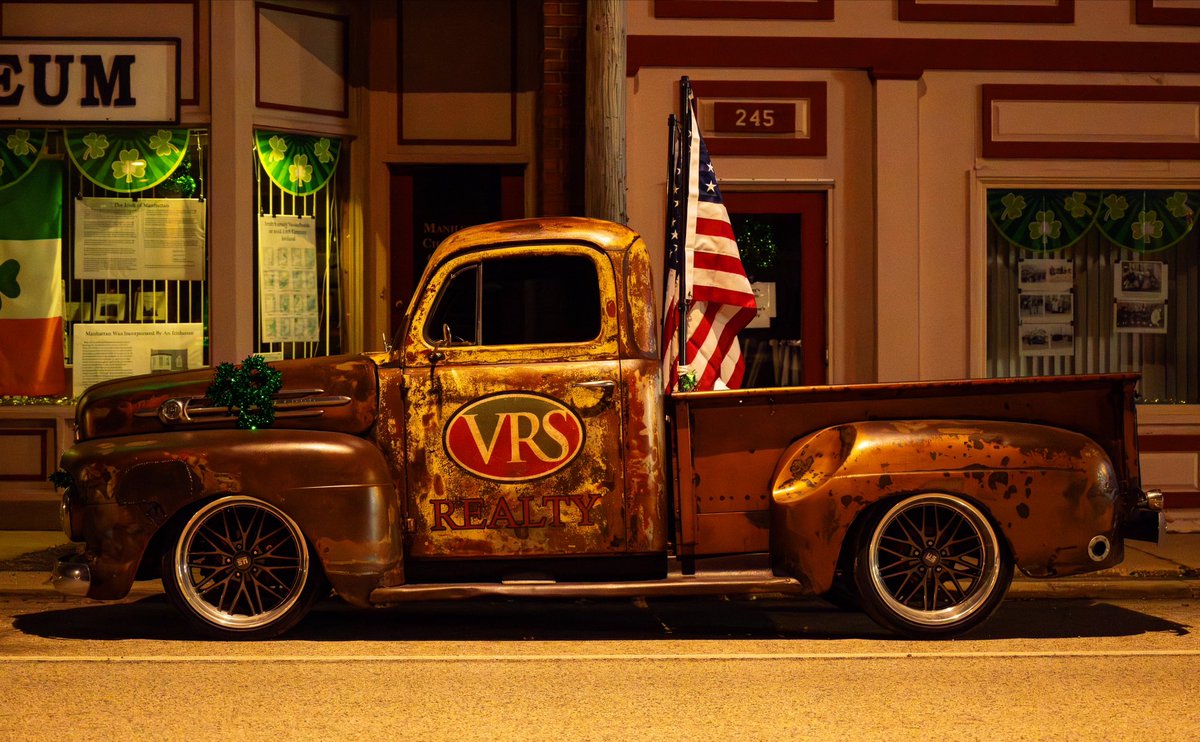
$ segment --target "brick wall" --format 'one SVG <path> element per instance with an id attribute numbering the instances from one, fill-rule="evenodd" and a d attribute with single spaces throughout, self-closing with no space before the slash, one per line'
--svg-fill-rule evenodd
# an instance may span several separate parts
<path id="1" fill-rule="evenodd" d="M 543 0 L 543 50 L 542 67 L 543 81 L 540 105 L 541 139 L 541 215 L 582 215 L 584 187 L 584 115 L 585 71 L 584 40 L 585 0 Z"/>

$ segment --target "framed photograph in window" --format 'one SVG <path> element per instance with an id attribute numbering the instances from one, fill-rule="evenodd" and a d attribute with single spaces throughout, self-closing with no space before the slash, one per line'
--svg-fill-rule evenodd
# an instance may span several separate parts
<path id="1" fill-rule="evenodd" d="M 1166 301 L 1156 302 L 1126 301 L 1117 300 L 1114 303 L 1114 317 L 1113 322 L 1116 333 L 1138 334 L 1167 334 L 1168 305 Z"/>
<path id="2" fill-rule="evenodd" d="M 1019 261 L 1019 283 L 1018 287 L 1021 292 L 1058 293 L 1070 291 L 1074 285 L 1073 265 L 1071 261 L 1066 259 L 1040 259 L 1025 259 Z"/>
<path id="3" fill-rule="evenodd" d="M 1137 302 L 1165 301 L 1167 297 L 1168 266 L 1165 262 L 1151 261 L 1119 261 L 1114 268 L 1114 295 L 1117 300 L 1127 300 Z"/>

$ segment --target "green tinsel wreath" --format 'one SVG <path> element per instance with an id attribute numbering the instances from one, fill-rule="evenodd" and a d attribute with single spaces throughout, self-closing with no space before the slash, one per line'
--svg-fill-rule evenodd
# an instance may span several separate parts
<path id="1" fill-rule="evenodd" d="M 282 388 L 282 372 L 270 367 L 261 356 L 251 355 L 246 358 L 239 368 L 228 362 L 219 364 L 215 371 L 213 381 L 207 391 L 207 397 L 216 404 L 226 407 L 230 413 L 237 409 L 237 428 L 253 430 L 270 426 L 275 420 L 274 402 L 272 396 Z"/>

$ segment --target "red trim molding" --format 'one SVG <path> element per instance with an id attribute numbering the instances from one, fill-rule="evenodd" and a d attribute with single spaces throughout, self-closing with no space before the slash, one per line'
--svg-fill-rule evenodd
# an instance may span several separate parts
<path id="1" fill-rule="evenodd" d="M 1075 0 L 1057 0 L 1055 5 L 1006 4 L 953 2 L 946 3 L 935 0 L 897 0 L 897 19 L 902 22 L 963 22 L 986 23 L 1073 23 L 1075 16 Z"/>
<path id="2" fill-rule="evenodd" d="M 1022 101 L 1168 102 L 1194 102 L 1200 105 L 1200 87 L 1030 85 L 981 85 L 982 95 L 982 153 L 985 158 L 1058 159 L 1200 159 L 1200 143 L 1061 141 L 997 141 L 993 139 L 992 103 L 1005 100 Z"/>
<path id="3" fill-rule="evenodd" d="M 700 68 L 835 69 L 856 69 L 882 73 L 908 72 L 919 78 L 924 70 L 966 70 L 995 71 L 1200 73 L 1200 43 L 892 38 L 704 36 L 634 35 L 627 38 L 627 76 L 635 76 L 642 67 Z"/>
<path id="4" fill-rule="evenodd" d="M 19 474 L 6 474 L 0 473 L 0 481 L 38 482 L 45 483 L 50 474 L 47 465 L 50 438 L 52 431 L 46 428 L 28 428 L 26 429 L 18 429 L 0 430 L 0 436 L 17 437 L 26 437 L 37 436 L 40 444 L 40 452 L 38 462 L 39 469 L 37 475 Z"/>
<path id="5" fill-rule="evenodd" d="M 1139 435 L 1139 451 L 1143 453 L 1148 452 L 1200 452 L 1200 435 L 1173 434 L 1165 435 Z"/>
<path id="6" fill-rule="evenodd" d="M 655 18 L 692 18 L 826 20 L 834 20 L 834 0 L 742 0 L 735 2 L 727 0 L 654 0 L 653 10 Z"/>
<path id="7" fill-rule="evenodd" d="M 705 141 L 711 154 L 719 155 L 786 156 L 805 156 L 824 157 L 827 153 L 827 86 L 825 82 L 711 81 L 693 80 L 692 87 L 698 100 L 740 98 L 790 100 L 805 99 L 809 100 L 809 134 L 808 138 L 784 137 L 732 137 L 706 136 Z"/>
<path id="8" fill-rule="evenodd" d="M 1155 0 L 1135 0 L 1135 22 L 1139 25 L 1164 25 L 1187 26 L 1200 26 L 1200 8 L 1157 6 Z"/>

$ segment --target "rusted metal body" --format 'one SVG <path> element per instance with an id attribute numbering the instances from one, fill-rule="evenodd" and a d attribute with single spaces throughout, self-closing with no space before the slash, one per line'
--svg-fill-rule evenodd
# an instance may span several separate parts
<path id="1" fill-rule="evenodd" d="M 592 220 L 547 218 L 474 227 L 452 236 L 436 250 L 390 352 L 274 364 L 283 374 L 279 421 L 270 430 L 234 430 L 234 417 L 203 398 L 212 374 L 203 370 L 98 384 L 83 395 L 76 414 L 80 441 L 62 460 L 75 484 L 66 492 L 67 531 L 85 544 L 82 557 L 90 574 L 89 597 L 122 598 L 136 577 L 151 576 L 189 518 L 220 497 L 243 495 L 259 499 L 295 521 L 337 594 L 357 605 L 482 594 L 697 593 L 762 591 L 826 593 L 857 527 L 876 509 L 915 493 L 947 493 L 979 507 L 996 526 L 1018 567 L 1037 577 L 1103 568 L 1121 560 L 1121 527 L 1139 492 L 1132 375 L 826 387 L 679 394 L 664 407 L 648 255 L 640 238 L 625 227 Z M 484 265 L 562 256 L 596 274 L 596 333 L 555 343 L 483 343 L 477 298 L 474 333 L 440 323 L 439 305 L 457 276 L 478 275 L 477 295 L 485 296 Z M 759 555 L 758 570 L 728 569 L 730 555 Z M 1098 536 L 1113 544 L 1099 559 L 1088 544 Z M 579 571 L 592 570 L 589 584 L 561 584 Z"/>

